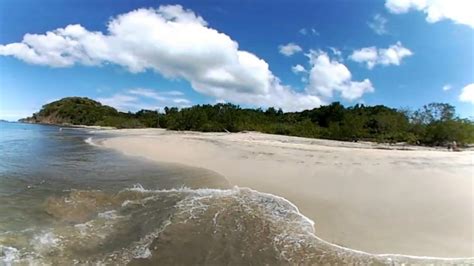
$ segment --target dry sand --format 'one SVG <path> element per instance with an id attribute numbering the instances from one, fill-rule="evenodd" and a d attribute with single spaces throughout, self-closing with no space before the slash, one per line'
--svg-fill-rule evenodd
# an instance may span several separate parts
<path id="1" fill-rule="evenodd" d="M 177 132 L 154 129 L 141 130 L 116 130 L 117 136 L 103 140 L 101 145 L 118 150 L 128 155 L 141 156 L 157 161 L 177 163 L 210 169 L 225 176 L 232 184 L 282 196 L 295 203 L 303 214 L 315 221 L 316 235 L 330 242 L 357 250 L 380 254 L 384 253 L 442 257 L 474 257 L 474 230 L 473 225 L 474 205 L 473 166 L 474 152 L 459 152 L 435 151 L 411 147 L 411 151 L 385 150 L 391 147 L 365 143 L 349 143 L 253 133 L 238 133 L 234 134 Z"/>

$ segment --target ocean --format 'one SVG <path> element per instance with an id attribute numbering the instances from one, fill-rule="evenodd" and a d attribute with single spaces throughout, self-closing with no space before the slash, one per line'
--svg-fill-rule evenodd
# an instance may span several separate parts
<path id="1" fill-rule="evenodd" d="M 114 133 L 96 133 L 89 129 L 0 122 L 0 265 L 48 264 L 53 265 L 90 264 L 121 265 L 273 265 L 361 264 L 382 265 L 439 263 L 444 264 L 473 264 L 473 259 L 441 259 L 395 255 L 374 255 L 337 246 L 318 238 L 314 222 L 299 212 L 297 206 L 283 198 L 249 189 L 232 186 L 224 177 L 211 171 L 174 164 L 155 163 L 141 158 L 128 157 L 111 150 L 93 145 Z"/>

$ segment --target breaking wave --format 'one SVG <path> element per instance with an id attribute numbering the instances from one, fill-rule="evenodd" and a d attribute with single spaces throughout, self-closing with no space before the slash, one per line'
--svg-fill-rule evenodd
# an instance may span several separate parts
<path id="1" fill-rule="evenodd" d="M 192 189 L 184 187 L 176 189 L 148 190 L 138 184 L 115 193 L 98 190 L 73 190 L 63 196 L 49 197 L 44 204 L 44 211 L 55 219 L 54 226 L 49 229 L 31 230 L 0 235 L 0 264 L 56 264 L 61 265 L 78 264 L 154 264 L 158 263 L 166 265 L 201 264 L 221 265 L 268 264 L 272 265 L 345 264 L 385 264 L 389 265 L 438 263 L 443 264 L 474 264 L 474 259 L 448 259 L 394 255 L 377 255 L 356 251 L 329 243 L 316 236 L 314 222 L 300 213 L 296 206 L 284 198 L 246 188 L 235 187 L 228 189 Z"/>
<path id="2" fill-rule="evenodd" d="M 85 139 L 84 142 L 90 145 L 95 146 L 100 146 L 98 145 L 93 141 L 92 137 L 89 137 Z"/>

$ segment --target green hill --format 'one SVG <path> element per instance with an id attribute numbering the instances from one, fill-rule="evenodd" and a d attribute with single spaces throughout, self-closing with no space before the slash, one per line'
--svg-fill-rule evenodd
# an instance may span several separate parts
<path id="1" fill-rule="evenodd" d="M 154 111 L 142 111 L 136 114 L 126 113 L 120 112 L 110 106 L 102 105 L 101 103 L 88 98 L 78 97 L 69 97 L 56 101 L 52 102 L 43 106 L 41 110 L 30 117 L 19 120 L 21 122 L 49 124 L 68 125 L 106 126 L 110 126 L 120 128 L 129 128 L 150 127 L 158 125 L 158 113 Z"/>

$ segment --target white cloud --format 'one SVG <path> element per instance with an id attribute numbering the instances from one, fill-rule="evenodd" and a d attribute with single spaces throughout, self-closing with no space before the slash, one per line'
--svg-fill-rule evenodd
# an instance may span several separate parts
<path id="1" fill-rule="evenodd" d="M 356 62 L 362 63 L 366 63 L 367 67 L 371 69 L 376 65 L 400 65 L 403 58 L 413 55 L 413 52 L 403 46 L 400 41 L 386 49 L 377 49 L 375 46 L 363 48 L 362 49 L 353 51 L 352 55 L 349 56 L 350 59 Z"/>
<path id="2" fill-rule="evenodd" d="M 310 33 L 313 35 L 319 36 L 320 34 L 315 28 L 311 28 L 307 29 L 308 28 L 303 28 L 299 30 L 299 33 L 303 35 L 308 35 Z"/>
<path id="3" fill-rule="evenodd" d="M 342 54 L 342 51 L 340 49 L 333 47 L 329 47 L 329 48 L 334 56 L 335 56 L 337 60 L 341 62 L 344 61 Z"/>
<path id="4" fill-rule="evenodd" d="M 312 94 L 318 95 L 324 98 L 329 98 L 333 97 L 334 92 L 339 92 L 341 97 L 347 100 L 352 101 L 361 97 L 366 93 L 374 92 L 374 89 L 370 80 L 366 79 L 362 81 L 352 81 L 352 75 L 348 68 L 343 64 L 330 58 L 327 53 L 320 51 L 312 51 L 307 55 L 310 59 L 310 63 L 312 67 L 309 72 L 309 82 L 306 90 Z"/>
<path id="5" fill-rule="evenodd" d="M 184 93 L 180 91 L 173 90 L 171 91 L 167 91 L 163 93 L 169 95 L 174 96 L 180 96 L 184 95 Z"/>
<path id="6" fill-rule="evenodd" d="M 447 84 L 443 86 L 442 89 L 443 91 L 447 91 L 452 89 L 452 86 L 449 84 Z"/>
<path id="7" fill-rule="evenodd" d="M 388 32 L 386 28 L 386 25 L 388 21 L 386 18 L 379 14 L 376 14 L 372 19 L 372 20 L 367 23 L 368 25 L 376 34 L 381 35 L 387 34 Z"/>
<path id="8" fill-rule="evenodd" d="M 97 101 L 98 101 L 105 105 L 111 106 L 119 110 L 124 111 L 128 111 L 132 110 L 135 111 L 141 109 L 147 109 L 149 108 L 142 108 L 143 104 L 142 104 L 138 102 L 139 98 L 138 97 L 125 94 L 116 94 L 112 96 L 105 98 L 98 98 Z"/>
<path id="9" fill-rule="evenodd" d="M 294 54 L 302 51 L 302 48 L 298 45 L 294 43 L 289 43 L 285 45 L 280 45 L 279 48 L 279 52 L 284 55 L 286 56 L 290 56 Z"/>
<path id="10" fill-rule="evenodd" d="M 193 12 L 178 5 L 161 6 L 157 9 L 138 9 L 112 18 L 107 25 L 107 32 L 90 31 L 79 25 L 71 25 L 41 34 L 25 34 L 22 42 L 0 45 L 0 55 L 15 57 L 28 63 L 56 67 L 68 67 L 80 64 L 90 66 L 98 66 L 106 64 L 115 64 L 123 67 L 134 74 L 151 69 L 167 78 L 183 79 L 188 81 L 194 90 L 208 96 L 236 103 L 260 106 L 274 106 L 289 110 L 297 110 L 316 107 L 321 103 L 320 98 L 304 93 L 300 93 L 283 84 L 270 70 L 266 62 L 248 51 L 239 50 L 239 45 L 227 35 L 209 27 L 204 19 Z M 118 98 L 113 101 L 122 105 L 131 103 L 131 98 Z"/>
<path id="11" fill-rule="evenodd" d="M 474 104 L 474 83 L 470 83 L 472 84 L 469 84 L 463 88 L 461 93 L 459 97 L 459 99 L 461 102 L 465 102 L 469 103 Z"/>
<path id="12" fill-rule="evenodd" d="M 412 10 L 422 11 L 427 15 L 426 20 L 430 23 L 434 23 L 448 18 L 458 24 L 463 24 L 474 28 L 474 17 L 472 13 L 474 9 L 474 1 L 470 0 L 386 0 L 385 5 L 388 10 L 392 13 L 399 14 L 406 13 Z"/>
<path id="13" fill-rule="evenodd" d="M 291 69 L 293 73 L 297 74 L 300 73 L 308 71 L 302 66 L 303 65 L 298 64 L 294 66 L 293 65 Z"/>
<path id="14" fill-rule="evenodd" d="M 103 104 L 111 106 L 116 108 L 121 111 L 137 111 L 141 109 L 155 110 L 163 108 L 165 106 L 169 106 L 184 107 L 190 105 L 191 101 L 182 97 L 182 95 L 170 95 L 177 91 L 169 91 L 159 92 L 155 90 L 142 88 L 134 88 L 113 95 L 109 97 L 96 98 L 97 100 Z"/>
<path id="15" fill-rule="evenodd" d="M 154 99 L 159 101 L 163 101 L 167 99 L 166 97 L 160 95 L 156 92 L 152 90 L 148 89 L 139 88 L 135 89 L 132 89 L 127 92 L 133 95 L 137 95 L 140 96 Z"/>
<path id="16" fill-rule="evenodd" d="M 176 98 L 178 99 L 173 99 L 173 102 L 177 104 L 186 104 L 188 105 L 192 103 L 188 100 L 183 98 Z"/>
<path id="17" fill-rule="evenodd" d="M 337 48 L 333 47 L 329 47 L 329 48 L 334 55 L 339 57 L 343 55 L 342 54 L 341 50 L 340 50 Z"/>
<path id="18" fill-rule="evenodd" d="M 353 51 L 352 55 L 349 56 L 350 59 L 357 62 L 361 63 L 366 62 L 369 69 L 373 68 L 378 60 L 378 52 L 376 47 L 367 47 L 365 48 L 361 48 L 363 49 Z"/>

